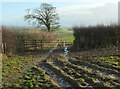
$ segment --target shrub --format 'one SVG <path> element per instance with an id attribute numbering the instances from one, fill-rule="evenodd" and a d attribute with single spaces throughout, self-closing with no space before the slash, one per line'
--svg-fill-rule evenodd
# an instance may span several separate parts
<path id="1" fill-rule="evenodd" d="M 75 39 L 74 42 L 73 49 L 81 50 L 95 48 L 100 47 L 104 47 L 108 46 L 117 45 L 119 42 L 120 44 L 120 26 L 114 25 L 107 26 L 101 25 L 102 26 L 97 26 L 81 27 L 76 27 L 72 28 L 74 29 L 74 35 Z"/>
<path id="2" fill-rule="evenodd" d="M 6 54 L 10 53 L 8 54 L 15 53 L 16 53 L 16 49 L 18 48 L 16 48 L 17 42 L 16 44 L 17 38 L 17 36 L 15 31 L 8 29 L 10 30 L 6 29 L 6 27 L 2 27 L 2 38 L 3 48 L 2 46 L 4 53 L 8 53 Z"/>
<path id="3" fill-rule="evenodd" d="M 37 42 L 37 40 L 48 41 L 53 41 L 58 40 L 58 35 L 55 33 L 51 32 L 47 32 L 43 31 L 33 30 L 22 28 L 12 28 L 2 27 L 2 44 L 3 52 L 7 54 L 12 54 L 19 53 L 21 48 L 21 50 L 23 49 L 24 51 L 25 45 L 25 41 L 32 41 L 34 44 L 35 39 Z"/>

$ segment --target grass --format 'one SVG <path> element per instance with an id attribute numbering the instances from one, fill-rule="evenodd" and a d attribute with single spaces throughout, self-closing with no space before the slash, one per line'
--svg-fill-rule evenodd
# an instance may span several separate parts
<path id="1" fill-rule="evenodd" d="M 34 64 L 36 62 L 34 61 L 39 61 L 39 58 L 44 56 L 42 55 L 42 53 L 41 55 L 35 55 L 21 56 L 16 55 L 11 57 L 5 57 L 5 54 L 2 58 L 2 64 L 3 62 L 2 70 L 2 74 L 3 78 L 2 76 L 3 80 L 2 78 L 3 83 L 7 82 L 10 78 L 13 78 L 17 76 L 22 72 L 23 72 L 23 70 L 27 68 L 29 66 Z"/>
<path id="2" fill-rule="evenodd" d="M 74 39 L 73 32 L 72 30 L 62 29 L 56 29 L 54 32 L 58 34 L 60 40 L 61 38 L 64 42 L 65 39 L 67 42 L 73 42 L 75 38 Z M 36 28 L 32 30 L 30 31 L 40 31 L 42 29 Z"/>
<path id="3" fill-rule="evenodd" d="M 39 89 L 45 88 L 49 88 L 47 87 L 52 88 L 53 88 L 53 87 L 58 89 L 55 85 L 51 84 L 53 83 L 51 82 L 49 77 L 45 75 L 45 73 L 39 69 L 38 69 L 34 67 L 32 68 L 27 71 L 22 75 L 18 77 L 18 80 L 17 78 L 12 81 L 11 83 L 7 83 L 2 86 L 7 87 L 8 87 L 12 85 L 12 87 L 22 87 L 26 88 L 24 87 L 28 88 L 37 87 L 35 88 L 40 87 L 42 87 Z"/>
<path id="4" fill-rule="evenodd" d="M 52 54 L 48 61 L 43 61 L 43 65 L 38 65 L 38 66 L 28 70 L 21 76 L 17 78 L 19 79 L 14 78 L 14 80 L 9 83 L 2 84 L 7 87 L 11 86 L 16 87 L 26 87 L 30 88 L 35 87 L 54 87 L 54 84 L 51 82 L 49 72 L 50 71 L 42 72 L 37 67 L 43 67 L 50 69 L 52 72 L 53 70 L 55 74 L 60 74 L 62 78 L 66 81 L 68 81 L 71 86 L 79 84 L 83 86 L 85 86 L 87 81 L 88 85 L 89 84 L 94 87 L 118 87 L 120 86 L 120 82 L 119 78 L 114 78 L 108 75 L 110 74 L 110 75 L 114 74 L 115 76 L 119 76 L 120 72 L 119 73 L 120 67 L 120 63 L 119 65 L 120 57 L 120 53 L 118 53 L 117 48 L 105 48 L 103 49 L 89 50 L 82 53 L 83 52 L 79 52 L 69 53 L 67 57 L 68 57 L 68 60 L 72 63 L 70 64 L 66 61 L 65 57 L 59 54 L 60 53 Z M 16 71 L 20 72 L 25 68 L 28 63 L 32 64 L 31 60 L 34 59 L 33 61 L 37 60 L 39 58 L 32 56 L 25 56 L 27 57 L 21 56 L 16 56 L 13 58 L 14 57 L 4 58 L 3 61 L 3 78 L 4 82 L 6 80 L 7 82 L 6 78 L 13 77 L 17 75 L 19 75 L 20 74 Z M 92 68 L 92 70 L 84 68 L 84 66 L 87 66 L 88 68 Z M 51 64 L 50 60 L 54 61 L 53 62 L 53 64 Z M 100 82 L 96 84 L 97 80 L 101 81 Z M 96 72 L 99 70 L 101 72 Z M 46 73 L 48 77 L 45 76 Z M 54 82 L 54 78 L 52 78 Z M 102 74 L 100 73 L 105 72 Z M 108 52 L 110 53 L 105 53 Z M 39 55 L 38 57 L 40 57 Z M 79 65 L 81 66 L 78 66 Z M 70 80 L 72 81 L 69 81 Z"/>
<path id="5" fill-rule="evenodd" d="M 73 31 L 72 30 L 64 29 L 57 29 L 54 31 L 52 31 L 58 34 L 60 38 L 62 37 L 73 36 Z M 48 30 L 44 29 L 43 30 L 39 28 L 35 28 L 29 31 L 35 32 L 33 31 L 46 31 Z"/>
<path id="6" fill-rule="evenodd" d="M 62 30 L 58 30 L 54 31 L 59 35 L 60 38 L 71 36 L 73 36 L 73 31 L 65 29 L 60 29 Z"/>
<path id="7" fill-rule="evenodd" d="M 62 39 L 67 41 L 65 42 L 74 42 L 75 39 L 74 36 L 66 36 L 68 37 L 63 37 Z"/>
<path id="8" fill-rule="evenodd" d="M 39 61 L 41 57 L 45 56 L 41 54 L 37 55 L 20 56 L 16 55 L 11 57 L 7 57 L 3 55 L 3 74 L 2 72 L 3 80 L 3 86 L 6 87 L 25 87 L 29 88 L 38 87 L 52 88 L 55 87 L 53 83 L 51 82 L 49 73 L 48 72 L 50 71 L 43 72 L 37 68 L 38 67 L 44 67 L 49 69 L 55 73 L 56 74 L 60 74 L 62 78 L 66 81 L 68 81 L 69 84 L 74 85 L 80 84 L 80 86 L 85 86 L 86 84 L 87 83 L 94 87 L 120 87 L 120 81 L 118 78 L 114 78 L 107 75 L 112 74 L 110 75 L 114 74 L 114 75 L 119 77 L 120 71 L 120 53 L 118 53 L 118 48 L 116 47 L 111 47 L 113 48 L 98 49 L 85 51 L 73 52 L 69 53 L 66 57 L 68 57 L 69 62 L 71 62 L 71 64 L 67 62 L 65 57 L 61 55 L 60 54 L 64 53 L 52 54 L 49 59 L 46 63 L 47 65 L 39 65 L 30 69 L 23 74 L 23 75 L 18 77 L 18 79 L 14 77 L 19 76 L 21 72 L 29 66 L 26 65 L 32 65 L 36 62 L 34 61 Z M 66 40 L 66 42 L 73 42 L 74 40 L 73 31 L 69 31 L 69 30 L 64 29 L 62 30 L 55 31 L 59 34 L 60 39 L 64 40 L 62 41 Z M 14 80 L 9 83 L 5 83 L 11 78 Z M 54 78 L 55 77 L 51 78 L 53 82 L 55 82 Z M 53 62 L 53 64 L 51 64 L 50 60 L 54 61 Z M 101 81 L 98 83 L 96 83 L 97 80 Z M 107 74 L 102 74 L 100 73 L 104 72 Z M 83 67 L 85 66 L 89 67 L 87 68 Z M 43 61 L 44 64 L 46 64 L 44 62 L 46 61 Z M 88 69 L 91 68 L 92 70 Z M 100 72 L 97 71 L 99 70 Z"/>
<path id="9" fill-rule="evenodd" d="M 73 42 L 75 39 L 73 35 L 73 31 L 72 30 L 63 29 L 55 31 L 59 36 L 60 41 L 62 38 L 62 41 L 66 40 L 66 42 Z"/>

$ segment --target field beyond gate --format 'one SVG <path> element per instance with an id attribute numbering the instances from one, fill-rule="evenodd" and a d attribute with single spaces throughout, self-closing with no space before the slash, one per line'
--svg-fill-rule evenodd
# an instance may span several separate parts
<path id="1" fill-rule="evenodd" d="M 36 51 L 45 50 L 49 50 L 55 47 L 55 46 L 59 41 L 60 40 L 56 41 L 47 41 L 37 40 L 34 40 L 30 41 L 25 41 L 19 42 L 19 46 L 20 44 L 19 48 L 20 46 L 19 51 L 23 51 L 27 52 L 30 51 L 28 52 L 32 51 Z M 62 41 L 61 40 L 57 48 L 58 49 L 64 49 L 64 44 L 63 46 L 64 42 Z M 69 47 L 72 47 L 73 43 L 74 42 L 66 42 L 67 47 L 69 44 Z"/>

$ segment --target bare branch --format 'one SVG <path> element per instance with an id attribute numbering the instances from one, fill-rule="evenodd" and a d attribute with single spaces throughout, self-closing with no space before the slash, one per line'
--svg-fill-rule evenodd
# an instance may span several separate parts
<path id="1" fill-rule="evenodd" d="M 40 7 L 38 8 L 33 9 L 32 11 L 29 9 L 26 10 L 27 14 L 27 15 L 24 16 L 25 21 L 31 21 L 32 23 L 32 21 L 38 25 L 41 26 L 41 25 L 45 25 L 47 28 L 49 32 L 50 30 L 53 26 L 54 25 L 55 26 L 56 24 L 56 27 L 60 26 L 58 20 L 59 22 L 59 18 L 57 13 L 56 12 L 56 7 L 54 7 L 50 4 L 46 3 L 42 3 Z"/>

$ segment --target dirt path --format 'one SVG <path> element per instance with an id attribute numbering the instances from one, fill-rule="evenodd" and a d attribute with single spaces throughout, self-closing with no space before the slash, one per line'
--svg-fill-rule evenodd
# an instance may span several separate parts
<path id="1" fill-rule="evenodd" d="M 86 62 L 82 61 L 83 62 L 76 60 L 70 59 L 70 57 L 68 57 L 68 54 L 69 52 L 67 48 L 69 47 L 65 45 L 65 40 L 64 43 L 64 53 L 62 54 L 58 54 L 64 57 L 60 59 L 62 60 L 59 60 L 59 58 L 55 57 L 54 61 L 52 58 L 49 62 L 49 63 L 58 69 L 63 71 L 66 75 L 67 76 L 72 77 L 72 79 L 75 79 L 73 80 L 77 82 L 75 83 L 79 83 L 80 87 L 88 87 L 92 88 L 100 86 L 101 87 L 106 87 L 115 86 L 119 87 L 120 85 L 119 76 L 119 72 L 109 69 L 111 68 L 102 67 L 98 65 L 94 64 L 90 64 Z M 83 81 L 79 80 L 80 79 L 81 79 L 82 77 Z M 72 73 L 68 72 L 70 71 L 74 72 Z M 67 68 L 68 67 L 70 68 Z"/>

